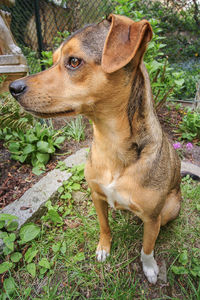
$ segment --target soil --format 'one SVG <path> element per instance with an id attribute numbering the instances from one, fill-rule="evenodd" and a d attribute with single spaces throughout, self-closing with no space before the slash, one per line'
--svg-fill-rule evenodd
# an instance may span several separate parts
<path id="1" fill-rule="evenodd" d="M 91 126 L 86 118 L 84 118 L 84 122 L 86 126 L 85 131 L 85 140 L 78 142 L 71 140 L 66 140 L 62 147 L 59 151 L 58 155 L 54 155 L 50 161 L 46 166 L 46 172 L 39 176 L 32 174 L 32 167 L 26 164 L 22 164 L 19 162 L 11 159 L 9 151 L 3 146 L 3 141 L 0 141 L 0 209 L 4 208 L 4 207 L 22 196 L 26 190 L 33 186 L 36 182 L 40 180 L 46 173 L 55 168 L 58 162 L 59 161 L 64 159 L 68 156 L 74 153 L 81 148 L 90 146 L 92 139 L 92 130 Z M 177 125 L 181 120 L 184 112 L 180 109 L 178 112 L 173 106 L 170 110 L 166 107 L 163 107 L 158 114 L 159 119 L 164 130 L 167 134 L 169 138 L 173 143 L 177 142 L 180 135 L 176 133 Z M 200 147 L 195 145 L 194 145 L 193 149 L 189 150 L 183 152 L 183 160 L 188 161 L 200 166 Z M 62 121 L 53 120 L 54 128 L 58 128 L 62 125 Z M 185 147 L 186 143 L 187 142 L 183 143 L 183 147 Z"/>

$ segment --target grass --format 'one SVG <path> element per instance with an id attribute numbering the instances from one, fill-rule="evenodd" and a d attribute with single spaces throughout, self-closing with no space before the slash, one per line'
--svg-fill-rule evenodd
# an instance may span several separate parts
<path id="1" fill-rule="evenodd" d="M 199 299 L 200 291 L 199 278 L 194 271 L 200 271 L 199 230 L 200 226 L 199 215 L 200 185 L 187 178 L 182 181 L 183 204 L 179 218 L 162 228 L 155 249 L 155 254 L 159 267 L 166 263 L 167 282 L 159 280 L 155 286 L 148 283 L 142 271 L 140 260 L 140 252 L 142 244 L 143 225 L 139 219 L 128 212 L 123 212 L 110 210 L 109 217 L 113 237 L 111 255 L 106 262 L 100 263 L 95 260 L 95 251 L 98 240 L 99 228 L 95 210 L 81 170 L 75 172 L 70 183 L 66 183 L 65 188 L 59 190 L 59 196 L 54 206 L 48 201 L 48 213 L 36 222 L 40 227 L 40 235 L 34 240 L 21 246 L 18 250 L 23 254 L 23 258 L 13 269 L 2 275 L 2 282 L 11 275 L 15 282 L 15 289 L 9 294 L 7 299 L 102 299 Z M 32 247 L 38 251 L 32 261 L 36 266 L 36 276 L 31 276 L 27 269 L 27 262 L 25 262 L 25 253 Z M 5 293 L 1 294 L 0 299 L 6 299 Z M 44 259 L 47 259 L 48 263 L 44 265 Z M 7 255 L 6 260 L 10 260 Z"/>

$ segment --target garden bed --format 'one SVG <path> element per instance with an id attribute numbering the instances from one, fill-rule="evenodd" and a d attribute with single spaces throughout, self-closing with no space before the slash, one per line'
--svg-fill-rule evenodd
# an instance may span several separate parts
<path id="1" fill-rule="evenodd" d="M 32 173 L 32 166 L 25 164 L 21 164 L 20 162 L 10 159 L 10 154 L 8 150 L 3 146 L 3 141 L 0 141 L 0 168 L 1 172 L 0 183 L 0 208 L 4 207 L 15 200 L 20 198 L 28 188 L 29 188 L 41 178 L 44 174 L 38 176 Z M 77 142 L 72 139 L 70 140 L 66 140 L 62 147 L 59 151 L 58 155 L 54 155 L 51 160 L 46 167 L 46 173 L 51 170 L 54 169 L 58 162 L 59 161 L 74 153 L 78 150 L 83 147 L 88 147 L 91 145 L 92 137 L 92 130 L 91 126 L 86 118 L 84 118 L 85 130 L 85 140 L 83 141 Z M 185 112 L 180 108 L 176 109 L 175 106 L 164 106 L 159 112 L 158 116 L 164 130 L 172 142 L 173 143 L 177 143 L 180 134 L 176 133 L 179 121 L 180 123 Z M 183 143 L 184 152 L 182 158 L 187 161 L 189 161 L 196 165 L 200 166 L 200 147 L 195 145 L 194 144 L 192 149 L 187 149 L 186 146 L 187 142 Z M 55 128 L 58 128 L 63 125 L 63 121 L 55 120 L 54 123 Z"/>

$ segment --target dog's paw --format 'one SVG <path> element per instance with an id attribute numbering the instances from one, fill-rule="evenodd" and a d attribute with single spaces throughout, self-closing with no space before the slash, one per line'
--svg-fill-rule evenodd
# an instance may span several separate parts
<path id="1" fill-rule="evenodd" d="M 153 256 L 153 250 L 152 253 L 148 255 L 144 254 L 143 250 L 142 249 L 141 255 L 141 259 L 143 266 L 143 270 L 145 275 L 150 283 L 155 284 L 157 281 L 157 276 L 159 272 L 159 269 L 155 260 Z"/>
<path id="2" fill-rule="evenodd" d="M 104 262 L 109 255 L 109 253 L 105 250 L 103 249 L 99 250 L 97 249 L 96 253 L 96 257 L 99 262 Z"/>

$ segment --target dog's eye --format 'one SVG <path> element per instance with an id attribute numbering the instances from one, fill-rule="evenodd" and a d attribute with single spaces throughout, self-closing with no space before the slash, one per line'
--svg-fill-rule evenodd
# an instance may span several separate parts
<path id="1" fill-rule="evenodd" d="M 75 69 L 79 67 L 81 65 L 82 61 L 81 59 L 74 57 L 70 57 L 68 61 L 67 67 L 71 69 Z"/>

